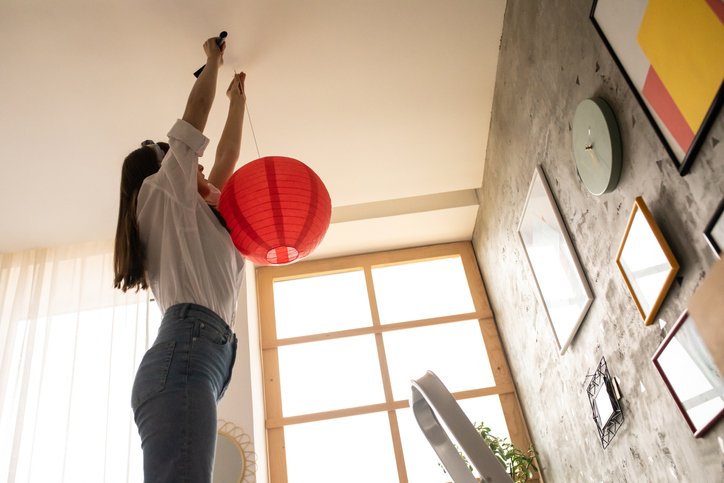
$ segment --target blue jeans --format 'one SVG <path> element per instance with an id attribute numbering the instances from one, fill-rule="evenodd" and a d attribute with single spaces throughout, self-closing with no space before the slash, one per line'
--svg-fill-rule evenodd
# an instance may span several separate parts
<path id="1" fill-rule="evenodd" d="M 131 403 L 142 444 L 145 482 L 190 482 L 194 483 L 211 482 L 217 437 L 217 405 L 229 384 L 236 354 L 237 343 L 236 336 L 222 319 L 208 308 L 194 304 L 180 304 L 170 307 L 165 313 L 155 342 L 143 357 L 134 381 Z"/>

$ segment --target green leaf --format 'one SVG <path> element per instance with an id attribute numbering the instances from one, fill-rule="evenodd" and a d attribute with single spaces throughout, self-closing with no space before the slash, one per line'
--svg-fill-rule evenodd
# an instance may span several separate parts
<path id="1" fill-rule="evenodd" d="M 473 421 L 474 426 L 496 457 L 506 469 L 516 483 L 526 483 L 533 475 L 531 469 L 537 472 L 538 468 L 532 463 L 539 454 L 535 449 L 533 444 L 530 445 L 525 453 L 516 447 L 505 438 L 498 438 L 490 434 L 491 430 L 482 422 L 478 424 Z M 463 460 L 472 472 L 473 468 L 465 456 L 460 450 L 457 445 L 454 445 Z M 439 462 L 438 464 L 447 475 L 447 473 Z"/>

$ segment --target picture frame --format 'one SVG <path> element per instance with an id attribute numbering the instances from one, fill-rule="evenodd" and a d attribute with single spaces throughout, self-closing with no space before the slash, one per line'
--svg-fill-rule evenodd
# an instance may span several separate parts
<path id="1" fill-rule="evenodd" d="M 724 374 L 724 332 L 722 325 L 722 314 L 724 314 L 724 297 L 722 297 L 722 287 L 724 287 L 724 259 L 720 259 L 711 265 L 704 278 L 687 302 L 687 307 L 689 315 L 694 321 L 698 331 L 702 337 L 719 371 Z"/>
<path id="2" fill-rule="evenodd" d="M 710 220 L 704 230 L 704 236 L 712 250 L 713 250 L 717 258 L 721 258 L 721 252 L 724 245 L 724 199 L 722 199 Z"/>
<path id="3" fill-rule="evenodd" d="M 724 380 L 687 309 L 681 315 L 651 359 L 686 422 L 696 438 L 702 437 L 724 414 Z"/>
<path id="4" fill-rule="evenodd" d="M 620 71 L 675 166 L 683 177 L 687 174 L 724 102 L 724 68 L 717 45 L 724 44 L 724 6 L 717 2 L 678 2 L 675 9 L 668 8 L 658 0 L 593 0 L 589 18 Z M 684 16 L 676 9 L 686 9 Z M 691 35 L 692 31 L 702 35 Z"/>
<path id="5" fill-rule="evenodd" d="M 542 168 L 539 164 L 535 169 L 523 210 L 517 229 L 518 236 L 522 245 L 535 282 L 537 294 L 553 332 L 555 342 L 560 355 L 564 354 L 571 343 L 594 298 L 579 261 L 544 174 Z"/>
<path id="6" fill-rule="evenodd" d="M 596 370 L 591 378 L 586 390 L 591 408 L 593 419 L 596 424 L 599 436 L 603 449 L 606 449 L 619 429 L 623 425 L 624 418 L 620 402 L 621 396 L 617 381 L 610 376 L 605 358 L 602 357 Z"/>
<path id="7" fill-rule="evenodd" d="M 640 314 L 644 321 L 645 325 L 651 325 L 679 269 L 679 265 L 670 248 L 643 199 L 640 195 L 635 200 L 633 208 L 620 246 L 615 261 Z"/>

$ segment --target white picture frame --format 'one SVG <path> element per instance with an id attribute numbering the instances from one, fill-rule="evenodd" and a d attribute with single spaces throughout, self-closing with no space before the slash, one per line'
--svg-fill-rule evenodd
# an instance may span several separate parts
<path id="1" fill-rule="evenodd" d="M 537 295 L 551 327 L 559 354 L 563 355 L 571 343 L 587 312 L 594 298 L 553 197 L 540 164 L 535 169 L 521 217 L 517 229 L 518 236 L 523 246 L 525 254 L 535 282 Z"/>

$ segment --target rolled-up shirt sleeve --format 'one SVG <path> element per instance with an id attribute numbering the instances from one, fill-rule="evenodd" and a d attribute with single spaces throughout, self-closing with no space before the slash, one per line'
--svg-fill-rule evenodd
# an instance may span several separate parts
<path id="1" fill-rule="evenodd" d="M 163 161 L 159 171 L 160 177 L 165 177 L 167 181 L 166 188 L 171 190 L 175 198 L 180 202 L 192 207 L 197 197 L 197 181 L 198 159 L 202 156 L 210 140 L 202 133 L 186 121 L 178 119 L 168 134 L 170 149 Z"/>

